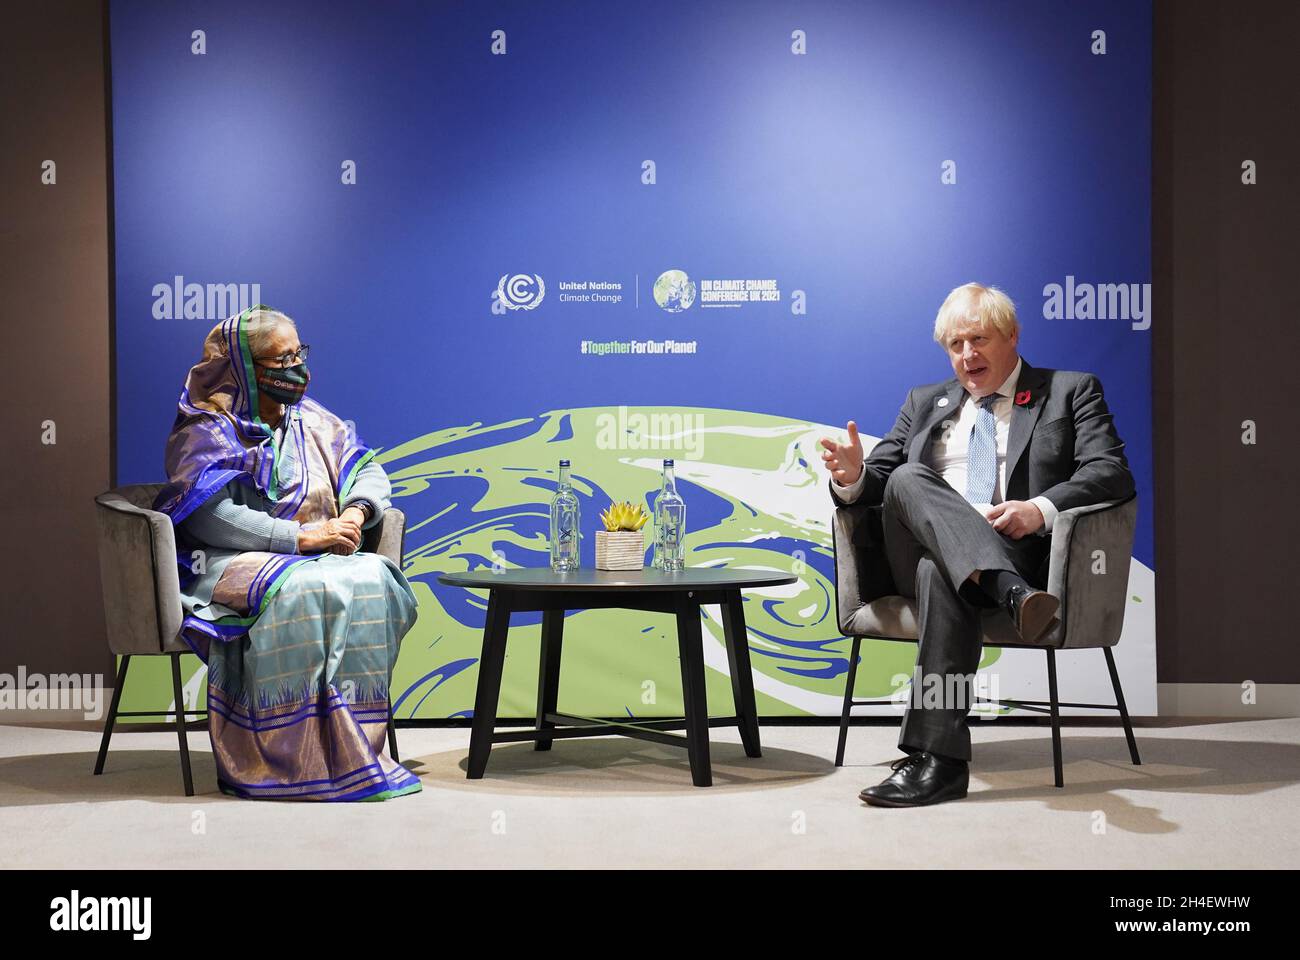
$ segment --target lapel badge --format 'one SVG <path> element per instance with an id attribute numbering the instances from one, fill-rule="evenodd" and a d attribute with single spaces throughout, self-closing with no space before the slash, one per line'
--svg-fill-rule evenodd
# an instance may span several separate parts
<path id="1" fill-rule="evenodd" d="M 937 406 L 942 407 L 946 407 L 949 403 L 949 399 L 945 396 L 939 398 L 937 402 Z"/>

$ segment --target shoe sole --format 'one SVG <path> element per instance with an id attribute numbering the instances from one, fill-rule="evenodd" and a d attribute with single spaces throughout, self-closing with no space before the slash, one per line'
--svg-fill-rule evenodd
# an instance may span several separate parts
<path id="1" fill-rule="evenodd" d="M 1033 645 L 1060 623 L 1056 614 L 1059 609 L 1059 600 L 1045 592 L 1037 592 L 1027 598 L 1020 612 L 1020 623 L 1017 629 L 1025 643 Z"/>

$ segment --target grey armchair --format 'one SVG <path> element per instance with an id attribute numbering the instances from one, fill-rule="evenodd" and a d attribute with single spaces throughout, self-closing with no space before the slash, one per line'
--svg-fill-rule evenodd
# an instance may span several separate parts
<path id="1" fill-rule="evenodd" d="M 93 774 L 102 773 L 116 719 L 121 716 L 173 717 L 177 734 L 186 796 L 194 795 L 186 736 L 185 716 L 206 717 L 206 711 L 184 709 L 179 655 L 192 652 L 179 634 L 183 618 L 173 525 L 169 517 L 150 508 L 162 484 L 141 484 L 120 487 L 95 496 L 102 589 L 108 641 L 111 652 L 120 657 L 117 678 Z M 140 655 L 169 655 L 176 710 L 122 712 L 118 709 L 131 658 Z M 400 510 L 389 507 L 381 522 L 365 532 L 361 550 L 383 554 L 400 566 L 406 517 Z M 388 739 L 391 758 L 399 760 L 390 703 Z"/>
<path id="2" fill-rule="evenodd" d="M 1047 590 L 1060 600 L 1059 625 L 1031 647 L 1046 651 L 1050 700 L 979 700 L 1051 715 L 1055 786 L 1063 787 L 1059 707 L 1117 710 L 1121 716 L 1133 764 L 1141 764 L 1111 647 L 1119 641 L 1127 597 L 1128 574 L 1136 524 L 1136 498 L 1059 511 L 1051 532 Z M 850 505 L 837 507 L 833 522 L 838 626 L 852 641 L 835 764 L 842 766 L 851 710 L 855 706 L 892 704 L 891 700 L 854 700 L 853 694 L 862 637 L 915 642 L 918 638 L 918 601 L 897 595 L 883 550 L 881 506 Z M 1062 703 L 1058 700 L 1055 651 L 1099 647 L 1103 649 L 1116 699 L 1116 704 Z M 989 646 L 1027 648 L 1004 611 L 989 609 L 983 613 L 983 643 Z M 1093 574 L 1095 552 L 1104 551 L 1106 574 Z"/>

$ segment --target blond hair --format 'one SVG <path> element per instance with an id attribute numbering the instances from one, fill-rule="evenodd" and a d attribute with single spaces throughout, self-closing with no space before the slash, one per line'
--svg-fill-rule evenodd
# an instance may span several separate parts
<path id="1" fill-rule="evenodd" d="M 955 324 L 966 321 L 985 326 L 992 326 L 1008 338 L 1019 331 L 1020 327 L 1014 304 L 1006 294 L 996 287 L 986 286 L 972 282 L 958 287 L 951 291 L 941 306 L 937 314 L 934 327 L 934 339 L 941 344 L 946 344 L 949 332 Z"/>

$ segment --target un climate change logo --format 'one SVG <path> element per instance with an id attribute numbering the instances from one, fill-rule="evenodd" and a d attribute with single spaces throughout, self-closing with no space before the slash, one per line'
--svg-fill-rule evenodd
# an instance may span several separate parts
<path id="1" fill-rule="evenodd" d="M 508 274 L 501 277 L 497 289 L 498 298 L 504 307 L 513 310 L 532 310 L 542 302 L 545 294 L 545 284 L 539 275 L 516 274 L 512 276 Z"/>
<path id="2" fill-rule="evenodd" d="M 696 300 L 696 285 L 684 271 L 675 269 L 663 272 L 655 282 L 653 288 L 653 295 L 656 302 L 661 308 L 669 312 L 680 312 L 689 308 Z"/>

